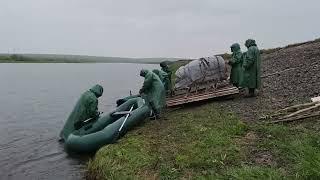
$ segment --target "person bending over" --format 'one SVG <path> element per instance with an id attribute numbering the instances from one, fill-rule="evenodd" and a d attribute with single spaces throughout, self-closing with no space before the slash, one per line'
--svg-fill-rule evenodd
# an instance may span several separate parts
<path id="1" fill-rule="evenodd" d="M 151 71 L 142 69 L 140 72 L 140 76 L 145 78 L 144 79 L 143 85 L 139 92 L 141 95 L 146 101 L 148 105 L 152 110 L 155 118 L 158 119 L 160 118 L 160 114 L 162 109 L 165 105 L 165 89 L 163 84 L 160 79 L 156 74 Z"/>
<path id="2" fill-rule="evenodd" d="M 100 114 L 98 110 L 98 98 L 102 96 L 103 92 L 103 87 L 98 84 L 94 86 L 89 90 L 83 93 L 80 98 L 77 102 L 73 110 L 70 114 L 64 126 L 64 127 L 60 133 L 60 137 L 64 140 L 66 140 L 69 135 L 75 130 L 80 129 L 84 124 L 86 120 L 91 120 L 96 119 L 98 118 Z"/>

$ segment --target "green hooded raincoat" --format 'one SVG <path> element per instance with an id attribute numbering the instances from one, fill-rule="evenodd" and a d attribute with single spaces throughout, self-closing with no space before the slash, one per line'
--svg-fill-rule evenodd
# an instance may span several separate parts
<path id="1" fill-rule="evenodd" d="M 163 71 L 158 69 L 154 69 L 152 72 L 156 74 L 157 76 L 158 74 L 158 76 L 162 82 L 164 86 L 166 91 L 170 90 L 169 89 L 169 85 L 170 81 L 169 83 L 169 78 L 167 73 Z"/>
<path id="2" fill-rule="evenodd" d="M 164 86 L 159 77 L 154 73 L 148 70 L 141 70 L 140 75 L 144 77 L 145 79 L 142 87 L 140 90 L 140 94 L 144 94 L 147 96 L 143 96 L 146 100 L 149 106 L 151 106 L 151 107 L 156 114 L 160 113 L 162 109 L 165 105 L 165 91 Z"/>
<path id="3" fill-rule="evenodd" d="M 237 43 L 236 43 L 231 46 L 232 56 L 231 60 L 229 62 L 232 68 L 231 67 L 230 81 L 233 85 L 238 86 L 241 84 L 242 80 L 243 73 L 242 66 L 243 59 L 242 58 L 242 53 L 240 47 L 241 46 Z"/>
<path id="4" fill-rule="evenodd" d="M 248 50 L 245 54 L 243 63 L 244 73 L 243 80 L 243 84 L 242 82 L 243 87 L 246 87 L 250 89 L 256 89 L 260 88 L 261 84 L 261 61 L 260 52 L 255 42 L 255 40 L 250 39 L 246 41 L 245 45 L 248 49 Z"/>
<path id="5" fill-rule="evenodd" d="M 73 110 L 69 116 L 64 126 L 64 127 L 60 133 L 60 137 L 65 140 L 66 140 L 71 133 L 77 128 L 76 125 L 79 124 L 81 125 L 82 122 L 90 118 L 97 118 L 99 117 L 98 106 L 98 99 L 103 93 L 103 87 L 100 85 L 96 85 L 89 90 L 83 93 L 78 101 L 75 106 Z"/>
<path id="6" fill-rule="evenodd" d="M 172 72 L 169 67 L 165 62 L 163 62 L 161 63 L 160 64 L 162 72 L 163 70 L 166 74 L 167 72 L 168 78 L 168 86 L 166 90 L 170 91 L 171 93 L 172 87 Z"/>

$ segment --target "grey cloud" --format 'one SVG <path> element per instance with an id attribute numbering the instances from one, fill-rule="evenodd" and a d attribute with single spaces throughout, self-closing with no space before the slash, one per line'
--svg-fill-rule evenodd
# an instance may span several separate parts
<path id="1" fill-rule="evenodd" d="M 81 54 L 103 56 L 148 57 L 196 57 L 210 55 L 216 53 L 223 53 L 229 51 L 229 47 L 234 41 L 242 44 L 248 38 L 255 38 L 261 47 L 273 47 L 316 38 L 320 35 L 320 24 L 316 23 L 320 13 L 318 9 L 320 2 L 316 0 L 303 1 L 297 0 L 270 0 L 266 1 L 248 0 L 158 0 L 53 0 L 1 0 L 0 5 L 0 20 L 1 24 L 0 33 L 0 52 L 6 52 L 15 49 L 19 52 L 38 53 Z"/>

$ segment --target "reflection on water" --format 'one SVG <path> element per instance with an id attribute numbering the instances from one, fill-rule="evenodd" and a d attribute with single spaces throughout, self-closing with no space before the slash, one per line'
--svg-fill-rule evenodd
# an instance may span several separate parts
<path id="1" fill-rule="evenodd" d="M 99 110 L 105 112 L 111 111 L 115 106 L 115 102 L 118 98 L 129 95 L 130 89 L 133 93 L 137 93 L 143 79 L 139 77 L 139 72 L 142 67 L 148 69 L 157 68 L 157 65 L 119 64 L 0 64 L 0 81 L 1 85 L 0 92 L 0 179 L 81 179 L 83 176 L 83 167 L 87 159 L 85 156 L 69 157 L 63 150 L 63 144 L 58 142 L 58 134 L 62 127 L 64 122 L 81 94 L 92 86 L 97 83 L 101 84 L 104 88 L 104 94 L 99 100 Z"/>

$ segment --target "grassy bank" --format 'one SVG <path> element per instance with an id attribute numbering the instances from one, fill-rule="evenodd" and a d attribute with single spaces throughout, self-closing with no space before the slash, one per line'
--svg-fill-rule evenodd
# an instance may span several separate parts
<path id="1" fill-rule="evenodd" d="M 166 113 L 166 119 L 159 122 L 146 120 L 144 124 L 131 131 L 116 144 L 106 146 L 98 151 L 93 159 L 88 162 L 87 179 L 241 179 L 245 180 L 250 179 L 320 179 L 320 147 L 319 132 L 320 124 L 318 119 L 310 119 L 303 122 L 279 125 L 245 121 L 233 113 L 236 109 L 225 110 L 220 102 L 190 107 Z M 255 114 L 258 107 L 253 105 L 262 99 L 254 100 L 237 99 L 246 102 L 235 108 L 247 111 L 243 106 L 253 106 Z M 173 72 L 188 61 L 178 61 L 170 66 Z M 233 100 L 230 104 L 236 104 Z"/>
<path id="2" fill-rule="evenodd" d="M 214 104 L 208 104 L 193 108 L 189 108 L 168 113 L 165 121 L 148 121 L 142 126 L 130 132 L 116 144 L 106 146 L 98 151 L 95 157 L 88 164 L 87 179 L 187 179 L 200 178 L 213 179 L 281 179 L 285 178 L 296 179 L 320 179 L 320 153 L 319 129 L 314 124 L 282 125 L 245 124 L 233 114 L 220 109 Z"/>

